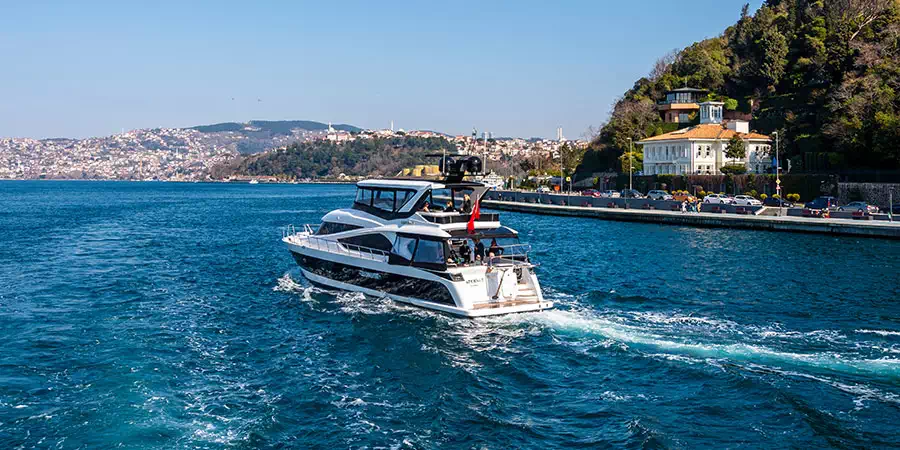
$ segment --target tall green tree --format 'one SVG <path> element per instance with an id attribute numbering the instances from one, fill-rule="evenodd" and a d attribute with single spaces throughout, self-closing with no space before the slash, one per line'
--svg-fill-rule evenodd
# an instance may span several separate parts
<path id="1" fill-rule="evenodd" d="M 643 153 L 638 151 L 634 151 L 632 152 L 624 152 L 619 158 L 621 173 L 629 173 L 629 168 L 633 168 L 634 173 L 643 171 Z"/>
<path id="2" fill-rule="evenodd" d="M 747 150 L 746 142 L 738 135 L 734 135 L 729 140 L 725 150 L 725 156 L 734 162 L 746 158 Z"/>

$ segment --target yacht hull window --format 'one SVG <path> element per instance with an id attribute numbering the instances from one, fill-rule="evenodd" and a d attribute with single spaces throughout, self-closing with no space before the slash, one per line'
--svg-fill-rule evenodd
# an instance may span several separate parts
<path id="1" fill-rule="evenodd" d="M 329 222 L 323 222 L 318 229 L 315 234 L 318 235 L 325 235 L 355 230 L 362 228 L 359 226 L 339 223 Z"/>
<path id="2" fill-rule="evenodd" d="M 378 233 L 372 233 L 340 239 L 340 242 L 347 244 L 384 251 L 388 252 L 392 250 L 392 242 L 382 234 Z"/>

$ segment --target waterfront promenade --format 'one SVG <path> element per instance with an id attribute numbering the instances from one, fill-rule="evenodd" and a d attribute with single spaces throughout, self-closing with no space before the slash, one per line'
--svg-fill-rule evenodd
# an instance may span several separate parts
<path id="1" fill-rule="evenodd" d="M 540 200 L 533 202 L 521 192 L 515 197 L 512 192 L 491 192 L 483 202 L 483 207 L 497 210 L 549 215 L 585 217 L 608 220 L 655 223 L 671 225 L 744 229 L 814 233 L 835 235 L 900 239 L 900 222 L 892 222 L 881 220 L 857 220 L 842 218 L 814 218 L 789 215 L 778 216 L 762 215 L 757 212 L 741 214 L 715 212 L 686 213 L 664 209 L 646 209 L 638 207 L 624 208 L 620 207 L 594 206 L 594 202 L 587 202 L 588 206 L 572 206 L 564 204 L 569 199 L 568 203 L 582 203 L 586 197 L 544 194 Z M 633 200 L 635 204 L 645 204 L 642 200 Z"/>

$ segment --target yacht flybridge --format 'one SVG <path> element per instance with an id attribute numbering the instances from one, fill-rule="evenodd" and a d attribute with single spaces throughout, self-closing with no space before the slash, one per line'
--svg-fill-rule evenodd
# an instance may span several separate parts
<path id="1" fill-rule="evenodd" d="M 479 202 L 489 188 L 481 183 L 464 181 L 463 174 L 480 172 L 482 162 L 476 157 L 441 158 L 441 171 L 450 174 L 443 180 L 386 179 L 368 180 L 357 183 L 356 197 L 352 207 L 328 212 L 318 226 L 305 225 L 300 231 L 288 226 L 282 237 L 307 279 L 314 284 L 376 296 L 386 296 L 394 300 L 463 316 L 473 317 L 550 309 L 554 304 L 544 300 L 526 245 L 519 243 L 517 231 L 501 225 L 497 214 L 480 213 Z"/>

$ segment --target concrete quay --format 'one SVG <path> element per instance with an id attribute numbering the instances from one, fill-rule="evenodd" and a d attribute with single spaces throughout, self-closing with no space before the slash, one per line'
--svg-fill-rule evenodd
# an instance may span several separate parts
<path id="1" fill-rule="evenodd" d="M 743 214 L 729 213 L 725 207 L 718 212 L 683 213 L 669 207 L 655 208 L 656 203 L 671 205 L 675 202 L 650 202 L 639 200 L 629 200 L 630 207 L 609 207 L 610 203 L 616 205 L 624 203 L 623 199 L 593 199 L 573 195 L 568 202 L 565 195 L 542 194 L 534 202 L 534 193 L 504 192 L 490 192 L 481 203 L 485 208 L 526 213 L 593 218 L 607 220 L 653 223 L 672 225 L 813 233 L 840 236 L 849 236 L 900 239 L 900 223 L 881 220 L 859 220 L 835 218 L 814 218 L 808 217 L 759 215 L 759 208 L 745 210 Z M 600 201 L 601 206 L 596 206 L 594 200 Z M 569 206 L 564 203 L 569 203 L 583 206 Z"/>

